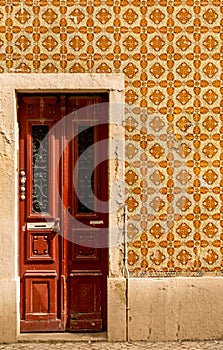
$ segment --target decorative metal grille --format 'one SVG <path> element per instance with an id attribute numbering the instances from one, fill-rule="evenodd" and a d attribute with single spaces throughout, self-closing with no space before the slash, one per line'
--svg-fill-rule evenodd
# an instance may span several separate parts
<path id="1" fill-rule="evenodd" d="M 47 136 L 49 129 L 48 125 L 33 125 L 32 128 L 32 165 L 33 177 L 32 200 L 32 212 L 37 213 L 44 212 L 48 212 L 49 210 L 48 183 L 48 160 L 49 156 L 48 147 L 48 140 Z"/>

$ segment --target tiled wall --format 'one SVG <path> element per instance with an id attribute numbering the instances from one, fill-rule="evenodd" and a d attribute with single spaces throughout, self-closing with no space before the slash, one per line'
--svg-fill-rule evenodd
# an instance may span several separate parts
<path id="1" fill-rule="evenodd" d="M 221 273 L 223 262 L 223 208 L 222 204 L 223 194 L 223 126 L 222 122 L 223 118 L 223 3 L 218 0 L 19 0 L 0 0 L 0 73 L 49 73 L 54 72 L 77 73 L 124 73 L 126 90 L 126 202 L 128 207 L 129 265 L 131 276 L 172 275 L 184 274 Z"/>

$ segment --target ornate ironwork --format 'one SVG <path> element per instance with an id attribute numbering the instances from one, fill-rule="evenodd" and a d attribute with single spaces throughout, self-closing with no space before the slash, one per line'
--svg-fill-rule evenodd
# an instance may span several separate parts
<path id="1" fill-rule="evenodd" d="M 32 125 L 32 163 L 33 177 L 32 200 L 32 212 L 37 213 L 44 212 L 48 212 L 49 210 L 48 182 L 48 159 L 49 155 L 48 148 L 48 140 L 47 135 L 50 128 L 46 125 Z"/>

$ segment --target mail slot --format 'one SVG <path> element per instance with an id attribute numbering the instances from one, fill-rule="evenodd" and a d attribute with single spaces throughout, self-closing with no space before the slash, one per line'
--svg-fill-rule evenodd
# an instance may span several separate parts
<path id="1" fill-rule="evenodd" d="M 37 223 L 27 223 L 27 229 L 30 230 L 51 230 L 55 228 L 55 226 L 54 222 L 47 223 L 49 222 L 43 223 L 39 223 L 39 222 Z"/>

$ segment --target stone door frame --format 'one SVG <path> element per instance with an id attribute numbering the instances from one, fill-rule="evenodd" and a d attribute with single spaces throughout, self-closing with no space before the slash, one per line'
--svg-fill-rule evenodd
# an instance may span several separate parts
<path id="1" fill-rule="evenodd" d="M 2 191 L 3 195 L 0 202 L 1 219 L 0 254 L 2 258 L 0 266 L 0 287 L 1 291 L 0 310 L 0 342 L 11 342 L 16 341 L 20 332 L 20 323 L 19 304 L 20 296 L 19 289 L 20 283 L 18 271 L 18 189 L 19 185 L 18 168 L 18 137 L 19 127 L 17 119 L 17 106 L 16 95 L 20 92 L 40 93 L 59 92 L 109 92 L 109 195 L 111 199 L 111 183 L 113 193 L 117 194 L 119 206 L 124 202 L 124 74 L 58 74 L 0 74 L 0 81 L 1 88 L 0 95 L 0 172 Z M 109 208 L 109 238 L 110 242 L 109 251 L 108 301 L 108 338 L 113 341 L 120 337 L 115 335 L 117 328 L 121 338 L 125 339 L 125 302 L 124 298 L 120 308 L 114 307 L 114 298 L 113 291 L 117 283 L 121 285 L 123 296 L 125 296 L 124 278 L 122 278 L 122 266 L 118 263 L 124 260 L 119 246 L 123 244 L 122 233 L 122 212 L 114 211 L 111 204 Z M 121 328 L 117 326 L 117 320 L 120 320 Z M 116 320 L 114 328 L 112 319 Z"/>

